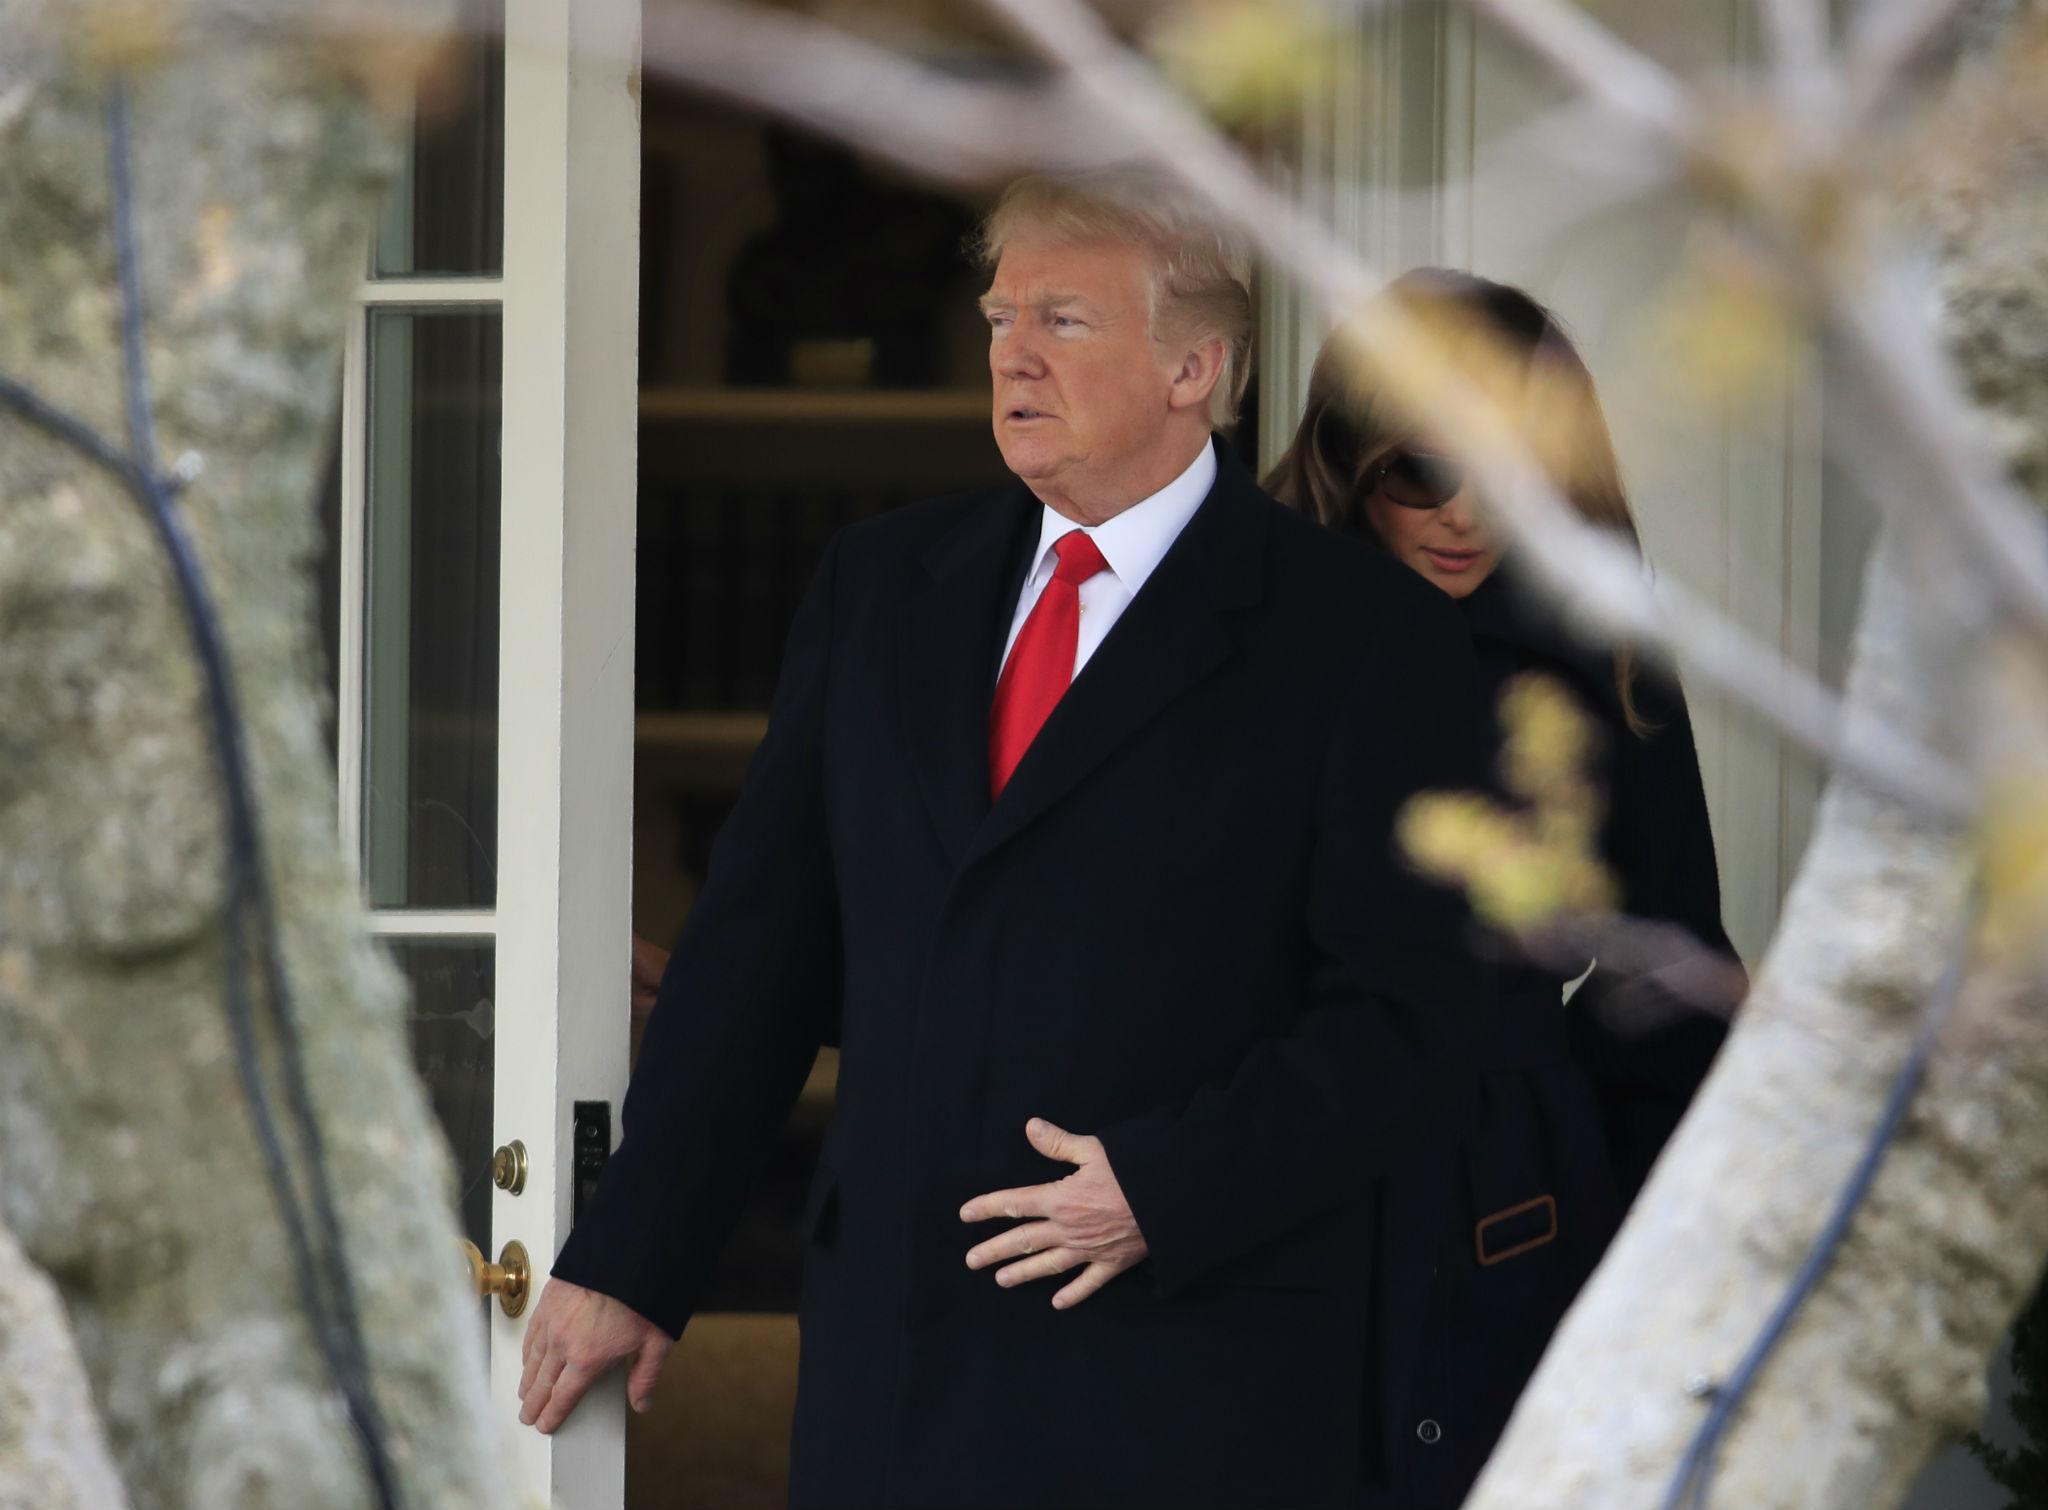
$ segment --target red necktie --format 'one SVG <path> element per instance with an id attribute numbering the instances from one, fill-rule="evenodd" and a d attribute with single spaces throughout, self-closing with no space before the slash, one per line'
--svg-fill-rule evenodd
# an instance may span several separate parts
<path id="1" fill-rule="evenodd" d="M 997 685 L 990 725 L 991 797 L 999 795 L 1072 679 L 1077 652 L 1080 584 L 1108 567 L 1093 539 L 1077 528 L 1054 543 L 1058 564 L 1020 631 Z"/>

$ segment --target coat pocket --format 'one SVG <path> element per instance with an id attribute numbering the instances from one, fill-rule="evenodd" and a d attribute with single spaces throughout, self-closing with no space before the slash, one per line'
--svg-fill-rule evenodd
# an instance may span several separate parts
<path id="1" fill-rule="evenodd" d="M 1558 1235 L 1557 1201 L 1553 1194 L 1545 1193 L 1484 1215 L 1475 1223 L 1473 1237 L 1476 1260 L 1481 1267 L 1490 1267 L 1555 1242 Z"/>
<path id="2" fill-rule="evenodd" d="M 1466 1215 L 1462 1231 L 1453 1238 L 1480 1268 L 1491 1268 L 1553 1245 L 1559 1236 L 1561 1157 L 1568 1158 L 1546 1109 L 1536 1073 L 1526 1069 L 1488 1074 L 1482 1085 L 1478 1113 L 1462 1152 Z"/>

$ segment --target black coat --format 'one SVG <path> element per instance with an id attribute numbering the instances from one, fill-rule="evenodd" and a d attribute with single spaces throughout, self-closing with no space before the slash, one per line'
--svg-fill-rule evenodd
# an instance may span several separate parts
<path id="1" fill-rule="evenodd" d="M 1562 1007 L 1562 987 L 1592 960 L 1562 972 L 1519 966 L 1498 973 L 1502 1034 L 1482 1055 L 1478 1113 L 1445 1187 L 1456 1194 L 1431 1276 L 1396 1281 L 1429 1290 L 1415 1327 L 1391 1349 L 1413 1359 L 1389 1502 L 1403 1510 L 1448 1510 L 1463 1501 L 1566 1309 L 1592 1270 L 1703 1078 L 1725 1034 L 1725 1020 L 1660 995 L 1652 983 L 1597 967 Z M 1627 728 L 1610 654 L 1581 645 L 1505 571 L 1498 571 L 1460 603 L 1472 634 L 1485 717 L 1496 732 L 1499 695 L 1512 676 L 1533 670 L 1560 680 L 1595 723 L 1600 777 L 1609 801 L 1598 842 L 1630 916 L 1680 924 L 1704 945 L 1736 961 L 1722 924 L 1712 835 L 1685 701 L 1675 683 L 1643 672 L 1634 681 L 1634 701 L 1652 731 L 1642 738 Z"/>
<path id="2" fill-rule="evenodd" d="M 1217 485 L 1070 689 L 992 809 L 987 794 L 987 722 L 1003 639 L 1039 526 L 1040 506 L 1021 485 L 911 508 L 852 528 L 838 538 L 794 625 L 769 730 L 665 976 L 602 1187 L 553 1270 L 678 1331 L 822 1039 L 843 1045 L 837 1105 L 809 1202 L 791 1495 L 805 1505 L 1320 1505 L 1354 1499 L 1386 1381 L 1358 1364 L 1384 1322 L 1367 1311 L 1387 1243 L 1375 1194 L 1380 1177 L 1435 1155 L 1470 1109 L 1467 1068 L 1483 993 L 1457 899 L 1413 880 L 1390 852 L 1394 809 L 1417 786 L 1467 784 L 1480 758 L 1467 633 L 1448 600 L 1374 550 L 1329 535 L 1269 500 L 1224 448 Z M 998 1229 L 958 1221 L 968 1196 L 1070 1173 L 1031 1151 L 1022 1129 L 1033 1114 L 1103 1140 L 1152 1255 L 1070 1313 L 1051 1309 L 1052 1283 L 1006 1291 L 963 1265 L 967 1247 Z"/>

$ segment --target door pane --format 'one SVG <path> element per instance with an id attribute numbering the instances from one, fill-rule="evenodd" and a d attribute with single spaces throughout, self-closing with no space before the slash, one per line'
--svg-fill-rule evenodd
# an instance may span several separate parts
<path id="1" fill-rule="evenodd" d="M 494 955 L 489 942 L 390 940 L 391 953 L 411 986 L 410 1032 L 416 1064 L 453 1155 L 457 1178 L 458 1210 L 464 1234 L 492 1259 L 490 1220 L 492 1189 L 490 1167 L 495 1148 L 493 1132 Z"/>
<path id="2" fill-rule="evenodd" d="M 465 37 L 423 79 L 405 155 L 388 197 L 373 259 L 373 276 L 496 275 L 502 271 L 504 167 L 502 5 L 494 0 L 466 0 L 459 8 Z"/>
<path id="3" fill-rule="evenodd" d="M 490 908 L 496 896 L 497 655 L 498 651 L 500 317 L 491 309 L 446 311 L 374 310 L 369 316 L 369 418 L 364 726 L 363 871 L 372 907 Z"/>

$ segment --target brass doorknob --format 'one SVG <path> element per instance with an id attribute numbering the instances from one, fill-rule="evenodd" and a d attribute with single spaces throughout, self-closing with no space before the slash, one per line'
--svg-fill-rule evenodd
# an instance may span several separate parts
<path id="1" fill-rule="evenodd" d="M 507 1242 L 501 1252 L 498 1264 L 488 1263 L 481 1252 L 473 1242 L 463 1238 L 462 1245 L 469 1279 L 475 1294 L 480 1297 L 496 1295 L 505 1316 L 515 1318 L 522 1314 L 529 1296 L 531 1273 L 527 1250 L 516 1240 Z"/>
<path id="2" fill-rule="evenodd" d="M 528 1168 L 527 1152 L 522 1141 L 516 1139 L 496 1149 L 491 1166 L 492 1179 L 497 1187 L 514 1195 L 522 1193 L 526 1183 Z"/>

